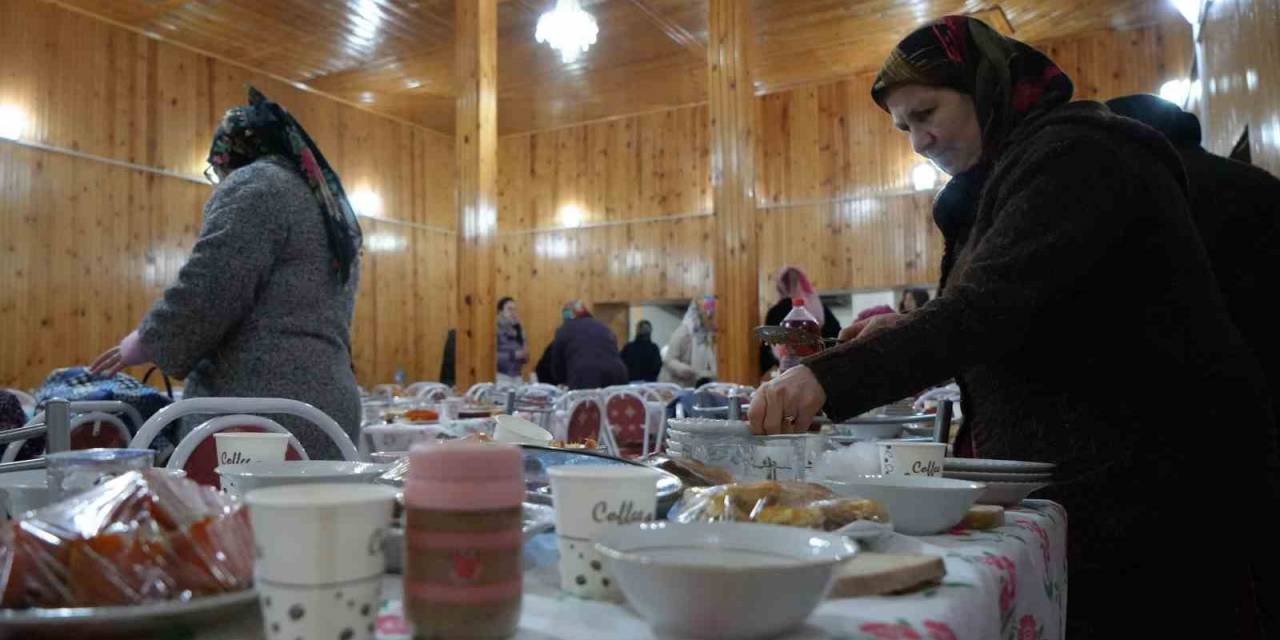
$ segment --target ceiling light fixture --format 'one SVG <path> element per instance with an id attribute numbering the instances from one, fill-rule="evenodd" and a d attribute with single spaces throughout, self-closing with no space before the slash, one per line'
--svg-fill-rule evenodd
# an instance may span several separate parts
<path id="1" fill-rule="evenodd" d="M 546 43 L 560 53 L 562 61 L 567 64 L 573 62 L 592 45 L 597 42 L 598 26 L 593 16 L 582 9 L 578 0 L 557 0 L 554 9 L 541 15 L 537 23 L 535 34 L 536 42 Z"/>

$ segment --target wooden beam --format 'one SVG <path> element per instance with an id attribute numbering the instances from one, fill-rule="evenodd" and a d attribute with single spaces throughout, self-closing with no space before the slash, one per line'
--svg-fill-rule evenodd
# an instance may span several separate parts
<path id="1" fill-rule="evenodd" d="M 711 138 L 711 172 L 714 202 L 715 292 L 718 297 L 717 320 L 719 337 L 717 341 L 718 372 L 720 380 L 751 384 L 758 382 L 757 347 L 752 330 L 759 322 L 757 270 L 758 250 L 756 239 L 754 149 L 757 128 L 750 64 L 750 55 L 753 38 L 749 3 L 738 0 L 708 0 L 710 41 L 707 52 Z"/>
<path id="2" fill-rule="evenodd" d="M 706 44 L 678 23 L 669 19 L 646 0 L 631 0 L 629 1 L 657 26 L 674 42 L 687 50 L 696 57 L 701 58 L 706 56 L 707 52 Z"/>
<path id="3" fill-rule="evenodd" d="M 496 369 L 494 270 L 494 249 L 496 229 L 497 135 L 497 5 L 495 0 L 456 0 L 456 76 L 457 88 L 455 144 L 457 175 L 458 234 L 457 238 L 458 320 L 456 343 L 456 370 L 458 387 L 464 389 L 476 382 L 494 380 Z"/>

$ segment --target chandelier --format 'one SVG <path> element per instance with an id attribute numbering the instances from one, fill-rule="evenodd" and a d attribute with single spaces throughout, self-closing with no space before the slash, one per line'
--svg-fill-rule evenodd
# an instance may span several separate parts
<path id="1" fill-rule="evenodd" d="M 592 45 L 597 42 L 598 26 L 593 16 L 582 9 L 578 0 L 557 0 L 555 8 L 541 15 L 536 26 L 535 38 L 538 43 L 546 43 L 560 53 L 562 61 L 567 64 L 574 61 Z"/>

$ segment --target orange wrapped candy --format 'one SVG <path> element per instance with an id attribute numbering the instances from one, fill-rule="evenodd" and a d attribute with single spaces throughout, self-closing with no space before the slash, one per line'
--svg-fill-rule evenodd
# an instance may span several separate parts
<path id="1" fill-rule="evenodd" d="M 233 499 L 212 489 L 160 469 L 124 474 L 78 496 L 33 512 L 26 519 L 0 526 L 0 607 L 58 607 L 127 605 L 194 597 L 243 590 L 252 585 L 253 539 L 246 509 Z"/>

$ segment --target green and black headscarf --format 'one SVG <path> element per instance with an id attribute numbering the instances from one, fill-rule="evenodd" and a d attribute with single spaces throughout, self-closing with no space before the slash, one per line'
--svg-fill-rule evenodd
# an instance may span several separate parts
<path id="1" fill-rule="evenodd" d="M 329 247 L 335 256 L 335 267 L 344 283 L 348 281 L 362 241 L 362 232 L 357 218 L 347 198 L 339 178 L 305 130 L 283 107 L 269 100 L 253 87 L 248 87 L 249 104 L 228 110 L 214 135 L 208 158 L 209 164 L 227 172 L 243 167 L 264 156 L 281 156 L 291 163 L 305 179 L 323 211 Z"/>
<path id="2" fill-rule="evenodd" d="M 938 196 L 934 209 L 935 221 L 945 236 L 952 238 L 970 223 L 983 185 L 991 167 L 1002 151 L 1009 135 L 1020 123 L 1068 102 L 1073 95 L 1073 84 L 1067 75 L 1048 57 L 1022 42 L 1003 36 L 980 20 L 962 16 L 948 16 L 920 28 L 905 37 L 890 54 L 873 83 L 871 94 L 876 103 L 887 111 L 885 100 L 891 89 L 912 84 L 950 88 L 972 96 L 983 137 L 983 153 L 977 165 L 953 178 Z"/>

